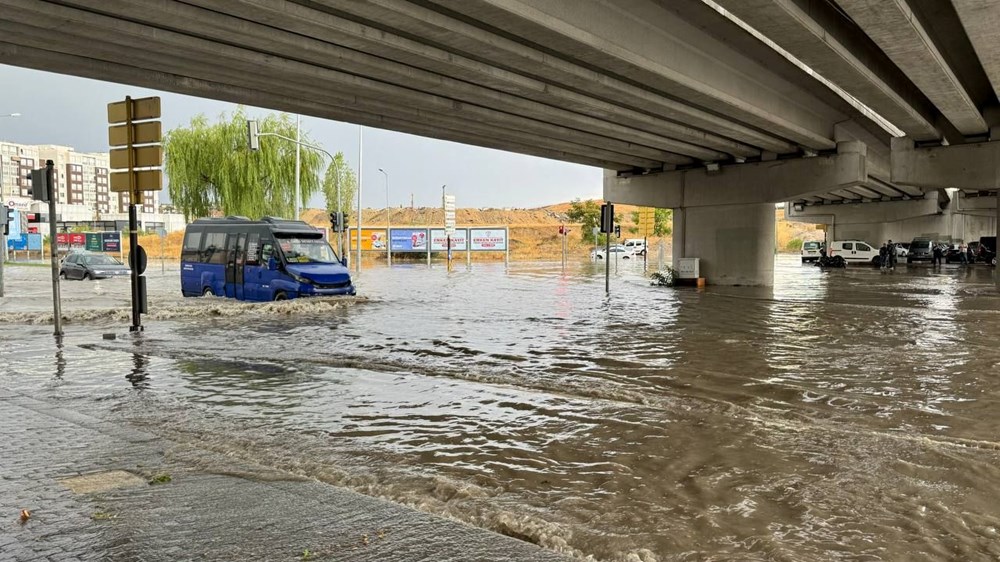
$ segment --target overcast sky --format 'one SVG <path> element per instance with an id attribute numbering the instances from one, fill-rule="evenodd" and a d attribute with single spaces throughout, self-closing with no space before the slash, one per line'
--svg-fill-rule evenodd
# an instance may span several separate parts
<path id="1" fill-rule="evenodd" d="M 601 169 L 431 139 L 366 127 L 364 133 L 363 205 L 367 207 L 385 207 L 385 177 L 377 169 L 382 168 L 389 172 L 390 205 L 409 205 L 412 192 L 416 206 L 440 206 L 441 185 L 447 184 L 449 193 L 455 193 L 459 207 L 536 207 L 578 198 L 598 198 L 603 190 Z M 235 104 L 140 88 L 0 65 L 0 114 L 21 113 L 20 118 L 0 118 L 0 139 L 19 143 L 68 145 L 80 151 L 107 152 L 106 104 L 128 96 L 137 97 L 159 95 L 162 99 L 162 123 L 165 131 L 188 123 L 193 116 L 202 113 L 212 118 L 234 111 Z M 330 153 L 343 152 L 349 163 L 357 170 L 359 151 L 357 125 L 303 116 L 303 129 Z M 246 108 L 252 116 L 267 113 L 266 109 Z M 315 197 L 311 206 L 322 206 L 321 198 Z"/>

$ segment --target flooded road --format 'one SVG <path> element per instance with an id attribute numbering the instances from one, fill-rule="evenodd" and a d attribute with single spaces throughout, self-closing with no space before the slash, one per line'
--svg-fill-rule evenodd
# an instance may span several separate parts
<path id="1" fill-rule="evenodd" d="M 581 559 L 618 561 L 759 560 L 1000 560 L 1000 303 L 989 267 L 900 267 L 895 273 L 863 268 L 824 272 L 793 257 L 778 257 L 774 288 L 669 289 L 652 287 L 638 272 L 622 265 L 605 299 L 603 270 L 584 262 L 562 270 L 558 264 L 476 265 L 472 272 L 402 266 L 367 270 L 358 280 L 360 300 L 303 300 L 254 306 L 216 298 L 181 299 L 175 272 L 150 277 L 151 311 L 144 334 L 128 337 L 127 280 L 64 283 L 69 320 L 59 347 L 44 322 L 50 306 L 45 268 L 8 268 L 8 296 L 0 306 L 0 382 L 174 439 L 296 473 L 508 534 Z"/>

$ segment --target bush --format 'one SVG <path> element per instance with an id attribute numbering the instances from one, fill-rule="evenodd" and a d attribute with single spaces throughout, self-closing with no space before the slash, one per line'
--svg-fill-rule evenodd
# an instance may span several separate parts
<path id="1" fill-rule="evenodd" d="M 657 286 L 673 286 L 676 278 L 675 272 L 671 267 L 667 266 L 664 270 L 655 272 L 650 275 L 652 285 Z"/>
<path id="2" fill-rule="evenodd" d="M 799 238 L 795 238 L 790 240 L 786 245 L 786 251 L 793 252 L 800 252 L 802 248 L 803 244 L 803 240 Z"/>

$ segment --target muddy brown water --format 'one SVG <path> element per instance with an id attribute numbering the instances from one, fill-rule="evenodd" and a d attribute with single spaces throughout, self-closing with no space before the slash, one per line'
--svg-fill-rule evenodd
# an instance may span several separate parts
<path id="1" fill-rule="evenodd" d="M 620 267 L 608 299 L 603 294 L 603 271 L 590 264 L 477 265 L 473 272 L 406 267 L 365 271 L 357 281 L 364 298 L 251 305 L 220 299 L 179 299 L 176 271 L 150 277 L 153 314 L 143 335 L 128 338 L 125 280 L 66 283 L 67 335 L 57 347 L 46 324 L 47 296 L 44 269 L 8 268 L 8 297 L 0 302 L 1 382 L 169 437 L 489 528 L 582 559 L 622 561 L 755 560 L 1000 560 L 1000 303 L 989 267 L 901 267 L 892 273 L 865 268 L 826 272 L 779 256 L 774 288 L 663 289 L 649 286 L 633 265 Z"/>

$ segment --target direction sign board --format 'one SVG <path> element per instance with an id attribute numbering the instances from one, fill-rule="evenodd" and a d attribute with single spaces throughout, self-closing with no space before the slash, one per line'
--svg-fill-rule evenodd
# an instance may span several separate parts
<path id="1" fill-rule="evenodd" d="M 139 191 L 158 191 L 163 189 L 162 170 L 142 170 L 134 172 L 136 179 L 136 189 Z M 110 173 L 110 191 L 115 192 L 130 192 L 129 177 L 129 172 L 125 171 L 119 171 Z"/>
<path id="2" fill-rule="evenodd" d="M 455 204 L 455 195 L 444 195 L 445 230 L 447 234 L 454 235 L 456 222 L 455 213 L 456 209 Z"/>
<path id="3" fill-rule="evenodd" d="M 160 97 L 149 97 L 130 100 L 132 105 L 132 111 L 131 120 L 136 121 L 159 118 L 161 114 Z M 120 123 L 125 122 L 129 119 L 127 101 L 110 102 L 107 107 L 108 123 Z"/>
<path id="4" fill-rule="evenodd" d="M 132 147 L 133 158 L 132 167 L 137 168 L 158 167 L 162 165 L 163 159 L 163 153 L 162 146 L 159 145 Z M 129 167 L 129 148 L 116 148 L 109 151 L 109 160 L 110 168 L 115 169 L 125 169 Z"/>
<path id="5" fill-rule="evenodd" d="M 162 135 L 162 129 L 161 122 L 156 121 L 154 122 L 148 122 L 132 124 L 133 136 L 133 145 L 156 143 L 160 142 Z M 109 142 L 109 146 L 126 146 L 128 143 L 128 125 L 123 125 L 110 126 L 108 130 Z"/>
<path id="6" fill-rule="evenodd" d="M 655 208 L 651 207 L 640 207 L 638 211 L 638 234 L 643 237 L 649 237 L 653 235 L 655 231 Z"/>

